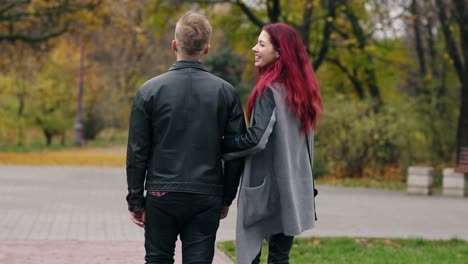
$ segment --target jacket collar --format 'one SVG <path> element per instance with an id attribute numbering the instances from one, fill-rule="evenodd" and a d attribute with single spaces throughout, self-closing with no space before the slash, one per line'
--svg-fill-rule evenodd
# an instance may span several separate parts
<path id="1" fill-rule="evenodd" d="M 182 60 L 178 61 L 169 68 L 169 71 L 182 69 L 185 68 L 195 68 L 200 70 L 207 71 L 207 70 L 202 63 L 198 61 L 197 61 Z"/>

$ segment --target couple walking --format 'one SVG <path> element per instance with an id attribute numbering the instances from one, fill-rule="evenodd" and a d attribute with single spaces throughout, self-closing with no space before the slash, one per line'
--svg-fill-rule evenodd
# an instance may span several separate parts
<path id="1" fill-rule="evenodd" d="M 146 263 L 173 263 L 175 243 L 179 235 L 181 240 L 183 263 L 212 263 L 216 234 L 220 220 L 228 215 L 229 207 L 234 199 L 240 182 L 236 237 L 238 264 L 259 263 L 262 240 L 266 239 L 269 245 L 268 263 L 288 263 L 294 236 L 313 227 L 315 220 L 315 209 L 311 157 L 313 153 L 313 130 L 321 109 L 321 100 L 316 78 L 299 35 L 292 27 L 281 23 L 270 24 L 263 28 L 253 49 L 258 78 L 248 101 L 247 110 L 250 125 L 247 129 L 239 96 L 231 84 L 209 73 L 200 61 L 201 57 L 209 52 L 212 27 L 205 16 L 192 12 L 187 12 L 177 21 L 172 48 L 178 60 L 167 72 L 148 81 L 141 87 L 135 97 L 131 112 L 127 156 L 128 207 L 134 223 L 145 229 Z"/>

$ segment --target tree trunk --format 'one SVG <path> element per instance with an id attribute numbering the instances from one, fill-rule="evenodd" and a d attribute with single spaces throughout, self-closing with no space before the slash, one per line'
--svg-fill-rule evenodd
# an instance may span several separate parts
<path id="1" fill-rule="evenodd" d="M 447 12 L 448 8 L 443 0 L 435 0 L 437 7 L 441 28 L 445 38 L 447 52 L 452 60 L 459 80 L 461 85 L 460 98 L 460 109 L 458 121 L 457 136 L 457 147 L 456 151 L 457 161 L 459 163 L 460 153 L 463 147 L 468 147 L 468 71 L 467 67 L 468 59 L 468 8 L 468 0 L 452 0 L 451 4 L 456 15 L 460 33 L 462 56 L 460 54 L 457 48 L 455 38 L 449 24 L 449 15 Z"/>
<path id="2" fill-rule="evenodd" d="M 337 59 L 333 58 L 329 58 L 326 60 L 332 63 L 340 69 L 348 78 L 352 84 L 358 96 L 361 100 L 365 99 L 365 95 L 363 86 L 361 81 L 357 78 L 358 75 L 355 68 L 352 72 Z"/>
<path id="3" fill-rule="evenodd" d="M 446 112 L 444 104 L 442 103 L 440 99 L 445 97 L 447 93 L 446 81 L 447 71 L 447 62 L 444 60 L 442 64 L 439 61 L 439 57 L 435 48 L 436 44 L 435 39 L 439 32 L 434 32 L 434 26 L 435 24 L 431 15 L 427 19 L 427 25 L 426 27 L 428 48 L 429 50 L 432 79 L 441 80 L 440 85 L 437 86 L 436 90 L 436 94 L 437 102 L 435 107 L 441 114 Z"/>
<path id="4" fill-rule="evenodd" d="M 465 83 L 462 84 L 461 99 L 460 109 L 460 113 L 458 122 L 457 139 L 457 159 L 459 162 L 460 154 L 462 148 L 468 148 L 468 84 L 465 79 Z M 468 72 L 465 71 L 467 75 L 468 75 Z"/>
<path id="5" fill-rule="evenodd" d="M 447 12 L 447 8 L 443 0 L 436 0 L 438 11 L 438 16 L 440 21 L 440 25 L 445 38 L 447 52 L 450 56 L 453 61 L 456 72 L 459 79 L 461 83 L 463 83 L 464 69 L 463 63 L 461 57 L 457 48 L 456 42 L 449 24 L 449 20 Z M 459 23 L 461 36 L 463 36 L 463 32 L 466 25 L 463 25 L 463 16 L 459 16 Z M 461 3 L 459 5 L 463 5 L 461 2 L 465 0 L 453 0 L 457 3 Z M 460 8 L 458 5 L 456 8 Z M 462 37 L 462 42 L 464 41 Z M 462 11 L 458 10 L 460 12 Z"/>
<path id="6" fill-rule="evenodd" d="M 426 68 L 425 55 L 424 48 L 422 44 L 421 32 L 420 27 L 420 22 L 419 13 L 417 7 L 417 2 L 416 0 L 412 0 L 411 7 L 411 11 L 412 15 L 416 18 L 413 21 L 413 26 L 415 37 L 415 46 L 418 58 L 419 64 L 420 76 L 421 76 L 423 80 L 426 74 Z"/>
<path id="7" fill-rule="evenodd" d="M 330 44 L 329 42 L 332 29 L 336 16 L 336 6 L 339 1 L 333 0 L 329 0 L 328 3 L 328 8 L 327 6 L 328 12 L 327 17 L 323 31 L 321 47 L 313 61 L 313 67 L 316 72 L 318 69 L 324 60 L 328 52 Z M 305 16 L 304 17 L 304 21 L 303 30 L 307 30 L 310 31 L 310 24 L 311 22 L 309 18 L 308 20 L 309 25 L 305 28 L 305 23 L 307 20 Z M 310 57 L 310 54 L 309 50 L 309 31 L 307 34 L 307 43 L 306 47 Z M 307 14 L 305 11 L 304 16 Z"/>
<path id="8" fill-rule="evenodd" d="M 359 22 L 359 17 L 356 15 L 349 2 L 346 2 L 346 7 L 345 12 L 347 16 L 351 23 L 352 28 L 358 42 L 358 46 L 361 51 L 367 59 L 367 63 L 364 67 L 364 78 L 369 88 L 369 92 L 371 96 L 375 101 L 375 110 L 379 109 L 383 102 L 380 93 L 377 81 L 375 70 L 375 65 L 372 57 L 370 53 L 365 49 L 367 44 L 367 38 L 363 28 Z"/>
<path id="9" fill-rule="evenodd" d="M 460 80 L 461 86 L 461 92 L 460 113 L 458 122 L 457 139 L 457 160 L 459 163 L 459 157 L 461 150 L 461 148 L 468 147 L 468 65 L 467 67 L 468 59 L 468 5 L 467 0 L 454 0 L 456 8 L 459 11 L 458 22 L 460 29 L 461 49 L 463 53 L 464 62 L 463 69 L 463 73 Z"/>
<path id="10" fill-rule="evenodd" d="M 369 87 L 369 91 L 376 104 L 376 109 L 378 109 L 383 102 L 380 93 L 377 81 L 373 59 L 370 54 L 367 54 L 367 58 L 368 64 L 365 69 L 365 79 Z"/>
<path id="11" fill-rule="evenodd" d="M 44 134 L 46 138 L 47 147 L 48 146 L 50 146 L 52 142 L 53 134 L 54 133 L 49 132 L 51 131 L 46 130 L 45 129 Z"/>
<path id="12" fill-rule="evenodd" d="M 270 0 L 268 2 L 267 0 L 267 5 L 268 15 L 271 23 L 274 23 L 279 22 L 279 18 L 281 14 L 280 0 Z"/>

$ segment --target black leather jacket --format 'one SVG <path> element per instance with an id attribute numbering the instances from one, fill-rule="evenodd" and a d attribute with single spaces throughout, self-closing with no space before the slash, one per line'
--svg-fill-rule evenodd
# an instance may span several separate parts
<path id="1" fill-rule="evenodd" d="M 148 81 L 142 86 L 135 97 L 131 112 L 127 154 L 127 179 L 129 195 L 127 197 L 129 211 L 144 209 L 144 184 L 146 190 L 155 191 L 184 192 L 217 195 L 223 196 L 223 204 L 229 206 L 235 197 L 244 164 L 243 158 L 224 162 L 224 171 L 221 159 L 221 140 L 225 136 L 246 132 L 244 117 L 238 93 L 229 83 L 207 72 L 204 66 L 199 61 L 178 61 L 167 72 Z"/>

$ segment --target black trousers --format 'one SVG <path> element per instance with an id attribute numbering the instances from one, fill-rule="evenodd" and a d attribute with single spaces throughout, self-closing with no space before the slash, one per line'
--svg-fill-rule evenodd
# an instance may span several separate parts
<path id="1" fill-rule="evenodd" d="M 174 263 L 175 243 L 179 235 L 182 243 L 182 256 L 184 264 L 200 263 L 208 264 L 213 262 L 216 233 L 219 226 L 222 198 L 221 196 L 171 192 L 161 197 L 146 195 L 145 249 L 146 251 L 145 259 L 147 264 L 158 263 Z"/>
<path id="2" fill-rule="evenodd" d="M 268 241 L 269 250 L 268 255 L 268 264 L 289 264 L 289 254 L 291 250 L 293 243 L 294 236 L 288 236 L 281 234 L 276 234 L 271 236 Z M 252 262 L 252 264 L 256 264 L 260 263 L 261 249 L 256 258 Z"/>

